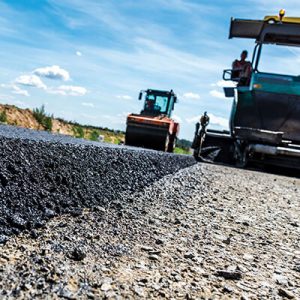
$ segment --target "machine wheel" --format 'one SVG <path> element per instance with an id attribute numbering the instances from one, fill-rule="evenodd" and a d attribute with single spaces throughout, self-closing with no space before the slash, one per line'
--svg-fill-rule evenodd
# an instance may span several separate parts
<path id="1" fill-rule="evenodd" d="M 242 157 L 239 158 L 236 162 L 236 166 L 239 168 L 246 168 L 247 164 L 248 164 L 248 160 L 246 152 L 244 150 Z"/>
<path id="2" fill-rule="evenodd" d="M 241 147 L 241 145 L 237 143 L 236 142 L 234 151 L 235 165 L 239 168 L 244 168 L 247 166 L 248 162 L 248 154 L 247 147 Z"/>
<path id="3" fill-rule="evenodd" d="M 196 148 L 195 150 L 194 148 L 193 155 L 196 161 L 201 162 L 203 161 L 200 155 L 199 154 L 200 149 L 198 148 Z"/>
<path id="4" fill-rule="evenodd" d="M 176 143 L 176 137 L 175 135 L 171 135 L 170 137 L 169 135 L 169 141 L 167 149 L 167 152 L 172 153 L 173 153 Z"/>
<path id="5" fill-rule="evenodd" d="M 200 135 L 196 135 L 193 143 L 196 147 L 194 150 L 193 155 L 196 160 L 196 161 L 201 162 L 203 161 L 202 154 L 202 147 L 205 137 L 205 133 L 201 132 Z"/>
<path id="6" fill-rule="evenodd" d="M 170 139 L 170 137 L 169 132 L 165 137 L 165 138 L 161 140 L 155 149 L 159 151 L 162 151 L 167 152 L 169 147 Z"/>
<path id="7" fill-rule="evenodd" d="M 170 135 L 168 134 L 166 138 L 165 143 L 164 151 L 167 152 L 168 150 L 169 145 L 170 141 Z"/>

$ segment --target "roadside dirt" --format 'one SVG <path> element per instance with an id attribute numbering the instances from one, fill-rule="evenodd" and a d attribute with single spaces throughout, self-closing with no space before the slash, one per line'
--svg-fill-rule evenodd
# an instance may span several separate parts
<path id="1" fill-rule="evenodd" d="M 22 109 L 15 106 L 10 105 L 0 104 L 0 112 L 5 112 L 7 119 L 7 124 L 18 126 L 25 128 L 33 129 L 38 130 L 44 130 L 44 128 L 38 123 L 33 114 L 32 110 L 28 109 Z M 57 133 L 68 135 L 74 135 L 73 129 L 73 125 L 71 125 L 56 119 L 52 119 L 52 132 Z"/>
<path id="2" fill-rule="evenodd" d="M 55 134 L 60 134 L 67 135 L 75 137 L 84 138 L 90 140 L 98 140 L 98 136 L 101 135 L 103 136 L 105 142 L 109 143 L 118 144 L 123 141 L 124 142 L 124 132 L 110 130 L 106 128 L 97 127 L 85 125 L 81 125 L 76 123 L 65 121 L 65 120 L 53 117 L 52 120 L 52 127 L 51 132 Z M 12 105 L 0 104 L 0 114 L 5 113 L 6 117 L 6 121 L 0 120 L 3 124 L 11 125 L 30 129 L 39 130 L 46 130 L 35 118 L 32 110 L 28 109 L 22 109 Z M 96 133 L 96 137 L 92 138 L 93 134 Z"/>
<path id="3" fill-rule="evenodd" d="M 73 125 L 68 124 L 60 121 L 61 120 L 53 119 L 52 122 L 52 132 L 57 133 L 63 134 L 66 135 L 71 135 L 71 137 L 74 133 L 73 129 Z"/>
<path id="4" fill-rule="evenodd" d="M 5 113 L 7 117 L 7 123 L 9 124 L 32 129 L 41 130 L 43 129 L 41 125 L 37 122 L 33 115 L 32 111 L 29 109 L 20 109 L 14 106 L 10 105 L 8 105 L 0 104 L 0 112 L 5 112 Z"/>

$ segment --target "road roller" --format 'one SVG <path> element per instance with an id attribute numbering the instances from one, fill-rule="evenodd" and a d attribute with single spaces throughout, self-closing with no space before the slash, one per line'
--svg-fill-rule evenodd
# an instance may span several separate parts
<path id="1" fill-rule="evenodd" d="M 139 115 L 132 113 L 128 115 L 125 138 L 125 145 L 147 148 L 167 152 L 173 152 L 179 132 L 179 123 L 172 119 L 171 117 L 174 106 L 177 101 L 177 97 L 173 90 L 168 91 L 149 89 L 140 91 L 139 96 L 139 100 L 144 100 L 143 108 Z"/>

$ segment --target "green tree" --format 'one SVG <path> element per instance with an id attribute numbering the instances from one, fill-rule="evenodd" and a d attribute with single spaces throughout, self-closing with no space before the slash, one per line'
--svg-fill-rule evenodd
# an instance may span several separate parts
<path id="1" fill-rule="evenodd" d="M 43 104 L 40 108 L 37 108 L 33 109 L 33 115 L 37 121 L 38 123 L 42 124 L 43 121 L 46 115 L 45 110 L 45 108 Z"/>
<path id="2" fill-rule="evenodd" d="M 6 123 L 7 122 L 7 118 L 6 111 L 2 111 L 0 114 L 0 122 L 2 123 Z"/>
<path id="3" fill-rule="evenodd" d="M 33 109 L 33 115 L 39 124 L 41 124 L 46 130 L 51 131 L 52 129 L 52 123 L 53 115 L 50 115 L 46 114 L 44 105 L 43 105 L 39 108 L 37 108 Z"/>

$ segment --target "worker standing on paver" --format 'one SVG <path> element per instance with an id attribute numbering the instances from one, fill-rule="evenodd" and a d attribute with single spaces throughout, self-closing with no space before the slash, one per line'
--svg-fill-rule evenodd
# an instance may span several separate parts
<path id="1" fill-rule="evenodd" d="M 202 116 L 201 116 L 200 120 L 201 130 L 203 133 L 206 132 L 206 127 L 208 126 L 210 118 L 209 117 L 207 114 L 206 110 Z"/>
<path id="2" fill-rule="evenodd" d="M 200 118 L 200 122 L 198 122 L 196 123 L 196 127 L 195 136 L 192 144 L 192 148 L 196 147 L 196 145 L 200 143 L 200 148 L 202 144 L 202 139 L 203 141 L 206 133 L 206 127 L 208 126 L 210 118 L 209 117 L 207 114 L 206 110 L 203 115 Z M 201 130 L 200 128 L 201 125 Z"/>
<path id="3" fill-rule="evenodd" d="M 240 86 L 245 85 L 245 86 L 249 85 L 250 81 L 250 76 L 252 71 L 252 67 L 250 62 L 248 61 L 246 61 L 248 54 L 247 50 L 243 50 L 241 54 L 241 56 L 240 60 L 238 60 L 236 59 L 232 64 L 232 74 L 231 76 L 233 81 L 238 81 Z"/>

